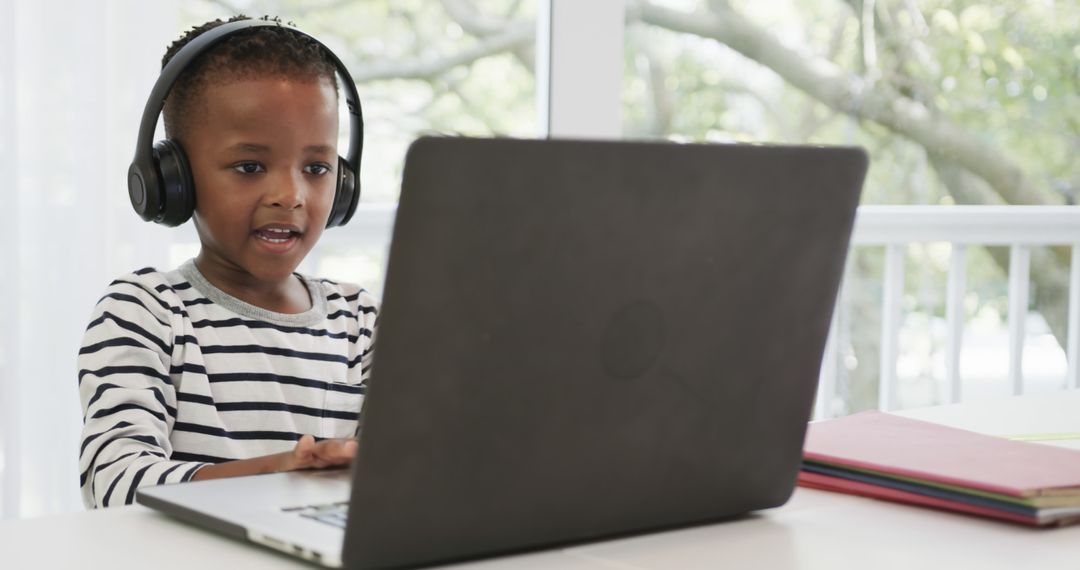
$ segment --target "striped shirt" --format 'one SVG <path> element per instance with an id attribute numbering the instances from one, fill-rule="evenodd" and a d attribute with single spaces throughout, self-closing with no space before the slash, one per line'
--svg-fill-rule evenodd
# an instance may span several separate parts
<path id="1" fill-rule="evenodd" d="M 318 439 L 354 436 L 370 364 L 377 309 L 375 299 L 359 286 L 300 276 L 314 301 L 311 310 L 297 314 L 275 313 L 235 299 L 209 283 L 190 260 L 176 270 L 163 273 L 149 267 L 114 280 L 96 306 L 78 355 L 79 389 L 84 418 L 80 455 L 80 482 L 84 503 L 91 508 L 132 503 L 138 487 L 187 481 L 206 464 L 290 451 L 301 436 L 309 433 Z"/>

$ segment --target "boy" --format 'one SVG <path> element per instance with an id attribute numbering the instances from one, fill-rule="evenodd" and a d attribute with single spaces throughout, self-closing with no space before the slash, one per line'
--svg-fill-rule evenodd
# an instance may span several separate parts
<path id="1" fill-rule="evenodd" d="M 321 236 L 332 205 L 337 175 L 338 103 L 335 69 L 321 45 L 284 27 L 263 26 L 231 34 L 188 65 L 167 96 L 163 115 L 167 136 L 185 151 L 195 190 L 194 223 L 202 246 L 197 257 L 171 272 L 145 268 L 114 281 L 95 308 L 79 354 L 79 384 L 85 422 L 80 453 L 80 481 L 85 504 L 92 508 L 131 503 L 139 486 L 348 464 L 356 451 L 354 436 L 370 363 L 377 301 L 361 287 L 302 276 L 294 271 Z M 191 30 L 168 49 L 162 66 L 195 37 L 225 23 L 218 20 Z"/>

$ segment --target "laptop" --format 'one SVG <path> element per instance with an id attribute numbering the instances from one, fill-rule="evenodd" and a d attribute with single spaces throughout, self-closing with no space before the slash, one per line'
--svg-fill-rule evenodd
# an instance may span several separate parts
<path id="1" fill-rule="evenodd" d="M 783 504 L 791 494 L 868 157 L 857 148 L 421 137 L 408 151 L 390 253 L 375 359 L 363 414 L 358 454 L 350 470 L 295 472 L 140 489 L 137 502 L 209 528 L 333 567 L 386 568 L 435 564 L 725 520 Z"/>

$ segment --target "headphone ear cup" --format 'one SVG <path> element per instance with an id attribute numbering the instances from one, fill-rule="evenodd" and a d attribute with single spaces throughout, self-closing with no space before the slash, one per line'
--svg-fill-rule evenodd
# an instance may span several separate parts
<path id="1" fill-rule="evenodd" d="M 154 144 L 154 156 L 162 183 L 160 191 L 161 203 L 161 215 L 157 222 L 171 227 L 185 223 L 192 215 L 195 207 L 195 190 L 190 166 L 185 153 L 179 143 L 166 139 Z"/>
<path id="2" fill-rule="evenodd" d="M 157 214 L 159 209 L 160 192 L 157 183 L 158 175 L 156 162 L 150 161 L 149 166 L 145 167 L 134 161 L 130 166 L 128 173 L 128 189 L 131 205 L 138 215 L 145 221 L 153 221 Z"/>
<path id="3" fill-rule="evenodd" d="M 339 157 L 337 184 L 333 203 L 326 227 L 330 228 L 344 225 L 350 220 L 356 209 L 359 199 L 360 193 L 358 176 L 345 159 Z"/>

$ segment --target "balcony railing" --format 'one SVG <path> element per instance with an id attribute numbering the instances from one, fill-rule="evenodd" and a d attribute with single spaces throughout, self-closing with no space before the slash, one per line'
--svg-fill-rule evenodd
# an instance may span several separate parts
<path id="1" fill-rule="evenodd" d="M 963 302 L 966 292 L 967 249 L 973 246 L 1005 246 L 1010 248 L 1008 278 L 1008 380 L 1013 394 L 1022 394 L 1025 389 L 1022 368 L 1026 317 L 1028 313 L 1031 251 L 1034 246 L 1067 246 L 1071 248 L 1066 350 L 1068 369 L 1064 387 L 1080 388 L 1077 358 L 1080 350 L 1080 209 L 1065 206 L 862 206 L 858 211 L 851 247 L 883 246 L 885 250 L 880 340 L 879 409 L 888 410 L 897 408 L 897 376 L 906 250 L 909 244 L 945 241 L 952 246 L 946 288 L 946 349 L 945 368 L 948 403 L 961 400 L 960 352 L 964 331 Z M 834 333 L 830 335 L 822 368 L 816 417 L 828 417 L 828 395 L 834 394 L 838 360 Z M 838 329 L 834 315 L 833 333 Z"/>
<path id="2" fill-rule="evenodd" d="M 1080 354 L 1080 208 L 1052 206 L 862 206 L 858 211 L 851 247 L 883 246 L 885 251 L 882 316 L 880 336 L 879 409 L 889 410 L 897 408 L 897 369 L 907 246 L 918 243 L 944 242 L 952 245 L 946 290 L 946 348 L 945 369 L 948 403 L 961 400 L 960 352 L 964 331 L 963 301 L 966 293 L 967 251 L 972 246 L 1006 246 L 1010 248 L 1008 299 L 1008 379 L 1013 393 L 1020 394 L 1025 390 L 1022 369 L 1026 318 L 1029 298 L 1031 248 L 1043 246 L 1071 246 L 1067 344 L 1067 387 L 1080 388 L 1077 359 Z M 394 205 L 361 205 L 348 229 L 324 233 L 324 246 L 364 246 L 385 249 L 389 242 L 395 209 Z M 835 334 L 830 335 L 822 365 L 819 395 L 834 395 L 838 361 Z M 818 397 L 815 417 L 828 417 L 828 397 Z M 833 333 L 837 328 L 834 314 Z"/>

